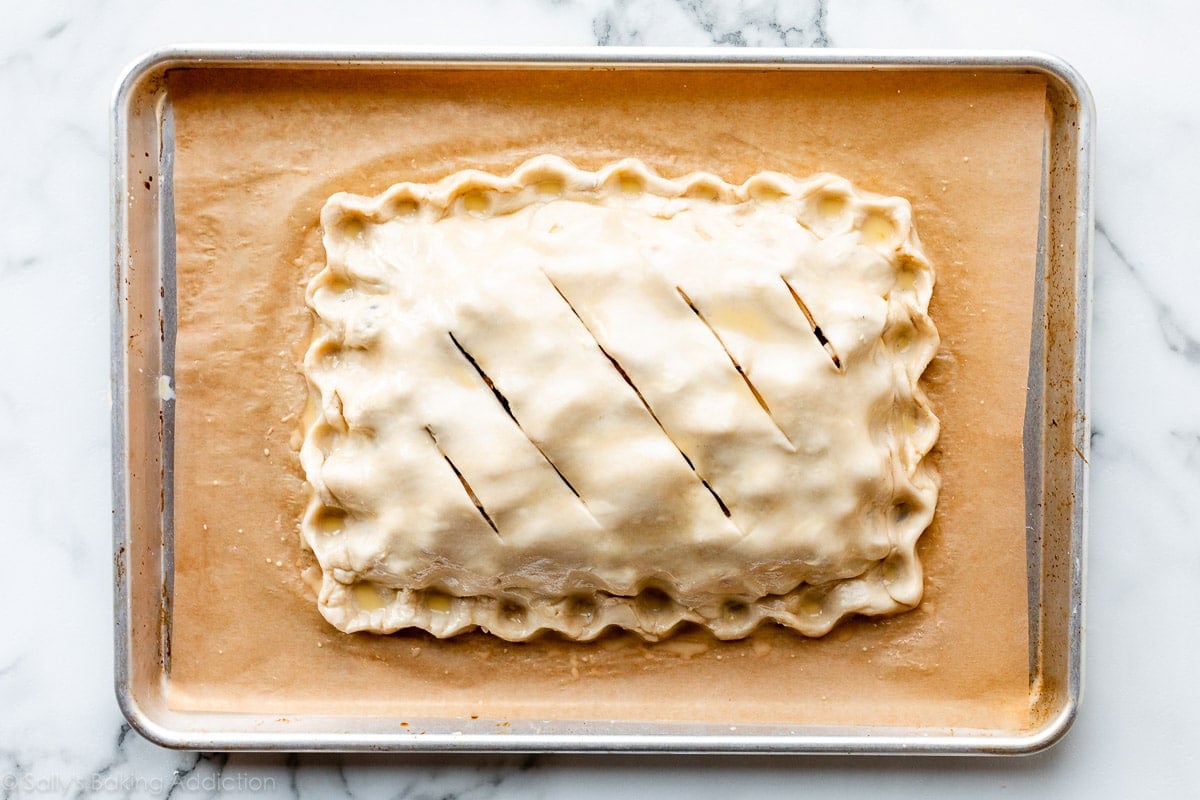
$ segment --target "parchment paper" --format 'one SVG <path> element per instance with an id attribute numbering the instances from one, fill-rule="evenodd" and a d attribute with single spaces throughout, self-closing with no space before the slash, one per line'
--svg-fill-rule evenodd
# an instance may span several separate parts
<path id="1" fill-rule="evenodd" d="M 1024 482 L 1022 444 L 1045 117 L 1045 83 L 1041 77 L 1000 74 L 507 70 L 332 73 L 203 69 L 172 72 L 168 81 L 175 112 L 178 320 L 176 369 L 175 568 L 169 701 L 174 709 L 460 717 L 914 725 L 1020 729 L 1030 723 Z M 622 633 L 586 645 L 553 638 L 513 645 L 479 633 L 442 642 L 422 633 L 344 636 L 322 620 L 302 573 L 313 566 L 296 533 L 305 493 L 295 450 L 306 389 L 298 366 L 310 332 L 302 287 L 322 258 L 316 216 L 335 190 L 373 194 L 400 180 L 429 181 L 469 166 L 503 173 L 540 152 L 560 154 L 591 170 L 620 157 L 637 156 L 667 176 L 706 169 L 737 183 L 759 170 L 839 173 L 864 189 L 911 199 L 920 236 L 939 276 L 930 312 L 942 334 L 942 350 L 924 379 L 943 429 L 934 457 L 944 482 L 936 518 L 920 543 L 928 589 L 918 610 L 887 619 L 851 621 L 819 641 L 770 627 L 741 642 L 721 643 L 689 629 L 656 645 Z"/>

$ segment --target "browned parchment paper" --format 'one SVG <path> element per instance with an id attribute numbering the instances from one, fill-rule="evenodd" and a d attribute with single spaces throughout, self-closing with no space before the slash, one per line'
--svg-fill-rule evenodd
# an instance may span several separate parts
<path id="1" fill-rule="evenodd" d="M 1030 723 L 1022 438 L 1044 129 L 1045 83 L 1039 76 L 996 74 L 551 70 L 310 72 L 197 69 L 169 75 L 175 115 L 178 298 L 174 585 L 169 702 L 176 709 L 462 717 L 921 725 L 1018 729 Z M 585 645 L 553 638 L 511 645 L 479 633 L 442 642 L 423 634 L 344 636 L 323 621 L 301 573 L 312 557 L 301 550 L 296 527 L 305 496 L 295 448 L 306 389 L 298 365 L 310 331 L 302 286 L 322 257 L 316 220 L 324 199 L 339 189 L 371 195 L 400 180 L 431 181 L 468 166 L 502 173 L 540 152 L 560 154 L 591 170 L 619 157 L 637 156 L 667 176 L 706 169 L 737 183 L 758 170 L 840 173 L 864 189 L 910 198 L 921 238 L 939 274 L 931 310 L 944 344 L 925 381 L 943 428 L 935 457 L 944 484 L 935 522 L 920 542 L 928 589 L 919 610 L 884 620 L 850 622 L 820 641 L 769 628 L 742 642 L 720 643 L 694 630 L 653 645 L 619 633 Z"/>

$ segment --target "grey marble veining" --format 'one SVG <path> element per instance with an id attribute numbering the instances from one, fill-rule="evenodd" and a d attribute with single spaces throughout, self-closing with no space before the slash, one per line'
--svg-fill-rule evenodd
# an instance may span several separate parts
<path id="1" fill-rule="evenodd" d="M 826 31 L 827 3 L 812 1 L 791 2 L 766 0 L 750 3 L 723 3 L 710 0 L 678 0 L 664 3 L 651 0 L 618 0 L 610 4 L 595 4 L 592 29 L 598 45 L 678 46 L 683 45 L 710 45 L 765 47 L 832 47 Z"/>
<path id="2" fill-rule="evenodd" d="M 1191 334 L 1187 328 L 1195 323 L 1181 317 L 1179 312 L 1185 310 L 1157 296 L 1156 290 L 1147 282 L 1143 267 L 1133 262 L 1113 238 L 1103 220 L 1096 220 L 1095 235 L 1100 246 L 1107 249 L 1129 276 L 1138 290 L 1152 307 L 1161 335 L 1163 344 L 1173 353 L 1179 356 L 1190 366 L 1200 366 L 1200 341 Z"/>
<path id="3" fill-rule="evenodd" d="M 228 794 L 261 797 L 433 798 L 671 796 L 795 796 L 796 791 L 906 795 L 1188 796 L 1200 779 L 1197 732 L 1200 595 L 1200 334 L 1200 271 L 1194 234 L 1200 207 L 1200 104 L 1191 82 L 1200 10 L 1180 3 L 1110 4 L 1021 0 L 1003 4 L 861 0 L 850 2 L 670 0 L 475 0 L 450 7 L 366 1 L 349 8 L 298 0 L 250 5 L 224 0 L 194 4 L 86 0 L 74 3 L 23 4 L 7 10 L 0 31 L 0 154 L 0 337 L 7 344 L 0 388 L 0 495 L 5 507 L 3 603 L 11 611 L 0 645 L 0 797 L 186 797 Z M 1100 108 L 1095 266 L 1092 483 L 1087 690 L 1079 721 L 1064 742 L 1046 754 L 1016 761 L 980 760 L 523 756 L 451 758 L 177 753 L 160 749 L 129 730 L 116 708 L 111 689 L 111 575 L 109 568 L 108 316 L 108 101 L 118 71 L 140 52 L 175 41 L 401 44 L 662 45 L 1039 48 L 1066 57 L 1090 80 Z"/>

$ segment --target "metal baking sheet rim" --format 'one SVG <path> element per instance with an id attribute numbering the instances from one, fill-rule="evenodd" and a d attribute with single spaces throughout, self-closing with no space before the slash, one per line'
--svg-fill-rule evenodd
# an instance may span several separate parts
<path id="1" fill-rule="evenodd" d="M 1083 691 L 1084 596 L 1088 453 L 1090 436 L 1088 368 L 1090 329 L 1094 105 L 1087 85 L 1072 67 L 1054 56 L 1026 51 L 869 51 L 865 50 L 574 48 L 543 50 L 389 49 L 351 52 L 320 48 L 178 46 L 154 51 L 132 63 L 117 83 L 112 109 L 112 262 L 114 269 L 111 303 L 114 621 L 115 687 L 118 704 L 129 723 L 145 737 L 163 746 L 185 749 L 274 751 L 555 752 L 850 754 L 1027 754 L 1042 751 L 1062 738 L 1075 718 Z M 1059 550 L 1051 554 L 1057 568 L 1047 573 L 1045 531 L 1037 531 L 1039 575 L 1029 578 L 1040 594 L 1030 619 L 1039 638 L 1030 651 L 1044 658 L 1047 638 L 1053 632 L 1061 701 L 1031 729 L 1014 732 L 869 727 L 817 728 L 775 726 L 732 733 L 727 727 L 576 722 L 585 733 L 503 733 L 461 730 L 415 733 L 383 729 L 373 718 L 179 713 L 162 703 L 170 650 L 163 633 L 169 625 L 169 564 L 164 563 L 166 494 L 160 490 L 169 472 L 162 433 L 169 420 L 160 417 L 157 454 L 150 443 L 130 441 L 132 405 L 164 409 L 158 398 L 130 392 L 131 364 L 150 362 L 127 339 L 133 306 L 155 307 L 162 323 L 161 280 L 154 282 L 152 299 L 135 301 L 130 267 L 134 256 L 154 262 L 174 247 L 160 226 L 150 226 L 151 242 L 133 240 L 129 223 L 139 212 L 133 205 L 133 103 L 153 90 L 161 100 L 161 79 L 169 69 L 184 67 L 291 67 L 340 69 L 397 66 L 464 68 L 513 67 L 690 67 L 870 70 L 961 70 L 1031 72 L 1046 75 L 1053 122 L 1048 126 L 1045 198 L 1053 197 L 1068 208 L 1045 206 L 1038 253 L 1041 285 L 1054 278 L 1073 300 L 1064 317 L 1069 341 L 1059 354 L 1067 364 L 1068 388 L 1060 392 L 1070 423 L 1061 435 L 1071 464 L 1061 487 L 1069 492 L 1068 530 L 1058 531 Z M 153 478 L 159 488 L 157 531 L 134 525 L 130 514 L 154 503 L 142 484 Z M 156 475 L 138 474 L 132 451 L 139 446 L 158 456 Z M 1034 326 L 1043 325 L 1051 345 L 1042 286 Z M 1052 576 L 1058 596 L 1051 615 L 1044 574 Z M 163 140 L 161 126 L 134 149 Z M 1043 435 L 1036 463 L 1052 446 Z M 149 168 L 162 154 L 144 149 Z M 153 196 L 155 219 L 161 197 L 167 186 Z M 162 341 L 153 359 L 163 363 Z M 153 690 L 138 694 L 139 680 Z M 138 612 L 136 602 L 157 613 Z M 1045 680 L 1044 663 L 1036 679 Z"/>

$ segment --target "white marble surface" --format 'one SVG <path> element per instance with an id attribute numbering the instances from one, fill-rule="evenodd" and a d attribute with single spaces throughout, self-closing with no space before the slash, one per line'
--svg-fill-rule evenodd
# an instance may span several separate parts
<path id="1" fill-rule="evenodd" d="M 1191 4 L 1016 0 L 981 5 L 935 0 L 818 3 L 753 0 L 718 4 L 712 0 L 479 0 L 467 3 L 165 2 L 84 0 L 64 4 L 8 1 L 0 18 L 0 327 L 6 367 L 0 382 L 0 494 L 6 514 L 0 596 L 9 621 L 0 643 L 0 796 L 208 796 L 216 786 L 254 796 L 463 798 L 579 796 L 787 797 L 802 792 L 909 795 L 1193 796 L 1200 779 L 1200 683 L 1193 677 L 1200 660 L 1200 410 L 1200 272 L 1194 234 L 1200 213 L 1200 102 L 1193 74 L 1200 10 Z M 656 45 L 1037 48 L 1063 56 L 1089 79 L 1099 108 L 1092 476 L 1087 693 L 1078 721 L 1064 742 L 1043 755 L 1022 759 L 689 758 L 560 756 L 429 758 L 196 754 L 160 750 L 125 727 L 112 694 L 108 379 L 108 104 L 118 70 L 142 51 L 180 41 L 370 44 Z"/>

